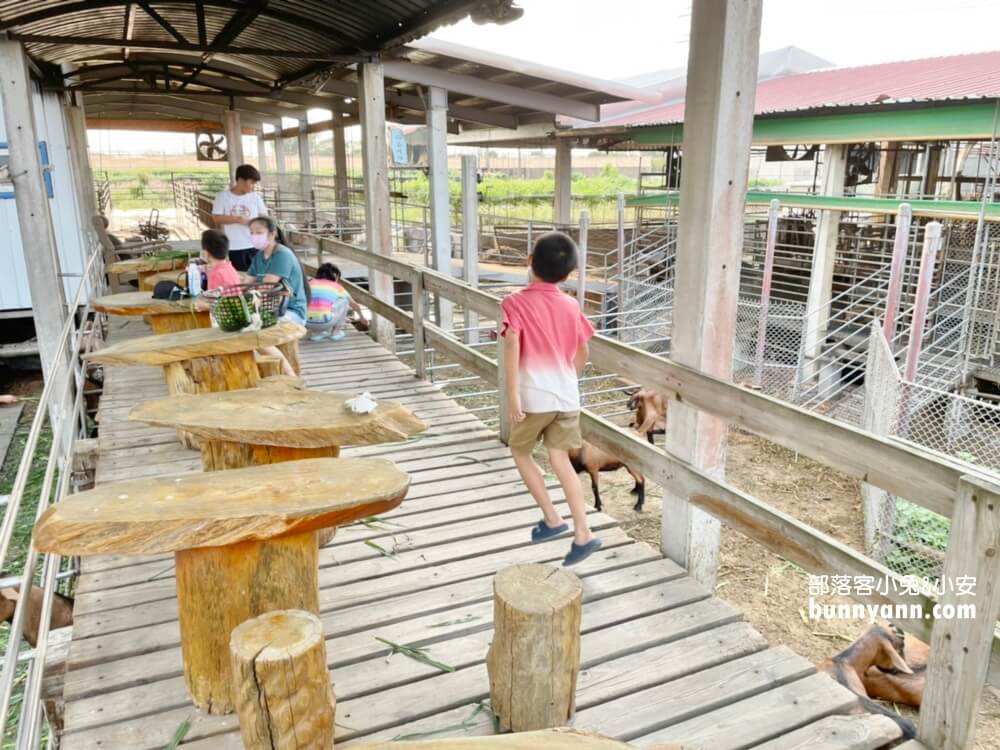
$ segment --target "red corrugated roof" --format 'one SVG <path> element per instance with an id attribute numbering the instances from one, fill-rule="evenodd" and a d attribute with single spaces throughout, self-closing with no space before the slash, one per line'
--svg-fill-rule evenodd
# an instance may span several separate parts
<path id="1" fill-rule="evenodd" d="M 888 103 L 994 98 L 1000 98 L 1000 51 L 897 62 L 850 68 L 840 68 L 809 72 L 760 82 L 756 91 L 755 114 L 761 114 Z M 668 103 L 600 122 L 600 127 L 657 125 L 682 122 L 684 115 L 683 98 Z"/>

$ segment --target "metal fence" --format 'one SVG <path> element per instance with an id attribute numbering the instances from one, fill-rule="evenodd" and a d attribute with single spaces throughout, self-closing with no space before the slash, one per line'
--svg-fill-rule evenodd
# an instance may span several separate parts
<path id="1" fill-rule="evenodd" d="M 85 370 L 78 353 L 91 350 L 100 338 L 100 326 L 83 295 L 105 288 L 99 243 L 93 241 L 83 274 L 91 283 L 81 283 L 56 346 L 63 355 L 48 374 L 30 427 L 24 439 L 22 452 L 0 527 L 0 567 L 9 573 L 3 586 L 25 590 L 37 586 L 42 590 L 36 645 L 31 648 L 21 637 L 34 597 L 19 595 L 4 649 L 2 675 L 0 679 L 0 716 L 6 717 L 3 733 L 4 747 L 32 750 L 55 740 L 47 724 L 41 699 L 47 658 L 52 641 L 49 630 L 54 594 L 59 586 L 66 586 L 75 561 L 39 552 L 30 544 L 25 551 L 16 548 L 15 533 L 29 528 L 52 503 L 58 502 L 71 491 L 74 476 L 73 458 L 74 440 L 87 435 L 88 420 L 84 398 Z"/>

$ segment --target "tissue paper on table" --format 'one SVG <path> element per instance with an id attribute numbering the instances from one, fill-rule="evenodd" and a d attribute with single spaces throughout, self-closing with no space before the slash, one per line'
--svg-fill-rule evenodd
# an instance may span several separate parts
<path id="1" fill-rule="evenodd" d="M 344 406 L 356 414 L 366 414 L 370 413 L 376 409 L 377 403 L 369 392 L 365 392 L 360 395 L 346 401 Z"/>

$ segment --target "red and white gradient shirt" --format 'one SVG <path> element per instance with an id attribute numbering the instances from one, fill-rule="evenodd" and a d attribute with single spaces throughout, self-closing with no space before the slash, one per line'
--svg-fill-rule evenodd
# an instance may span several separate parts
<path id="1" fill-rule="evenodd" d="M 508 330 L 519 335 L 519 389 L 522 409 L 525 413 L 574 412 L 580 409 L 578 378 L 574 362 L 576 352 L 594 335 L 594 328 L 582 313 L 576 301 L 561 291 L 556 284 L 535 281 L 524 289 L 507 297 L 502 301 L 503 321 L 501 335 L 505 336 Z"/>

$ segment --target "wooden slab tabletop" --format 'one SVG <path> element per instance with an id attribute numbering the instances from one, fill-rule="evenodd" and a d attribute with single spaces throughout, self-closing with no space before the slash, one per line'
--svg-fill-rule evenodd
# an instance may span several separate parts
<path id="1" fill-rule="evenodd" d="M 238 353 L 292 342 L 302 337 L 306 331 L 304 327 L 295 323 L 285 321 L 257 331 L 245 331 L 229 333 L 217 328 L 201 328 L 128 340 L 90 353 L 85 357 L 90 361 L 102 364 L 123 365 L 162 365 L 196 358 Z"/>
<path id="2" fill-rule="evenodd" d="M 287 389 L 272 389 L 264 392 L 257 388 L 222 392 L 185 395 L 141 403 L 130 412 L 129 419 L 156 425 L 177 428 L 209 440 L 219 440 L 246 444 L 304 448 L 373 444 L 402 441 L 428 427 L 410 411 L 396 401 L 381 401 L 371 414 L 355 414 L 343 405 L 356 394 Z"/>
<path id="3" fill-rule="evenodd" d="M 38 549 L 68 555 L 165 553 L 199 547 L 227 546 L 242 541 L 261 540 L 343 524 L 397 507 L 405 496 L 411 479 L 388 459 L 318 458 L 216 472 L 181 474 L 110 483 L 72 496 L 48 509 L 35 526 L 33 541 Z"/>
<path id="4" fill-rule="evenodd" d="M 167 271 L 178 268 L 177 263 L 187 264 L 185 258 L 167 259 L 157 258 L 154 256 L 145 256 L 122 261 L 117 261 L 106 268 L 107 272 L 112 273 L 146 272 L 149 271 Z"/>
<path id="5" fill-rule="evenodd" d="M 179 286 L 186 289 L 187 283 L 187 276 L 184 269 L 174 269 L 172 270 L 159 272 L 151 274 L 142 279 L 141 284 L 142 289 L 152 291 L 157 283 L 161 281 L 170 281 L 175 283 Z"/>
<path id="6" fill-rule="evenodd" d="M 135 291 L 102 296 L 94 298 L 91 304 L 95 310 L 113 315 L 136 316 L 187 313 L 192 311 L 192 301 L 189 297 L 177 300 L 154 299 L 149 291 Z"/>

